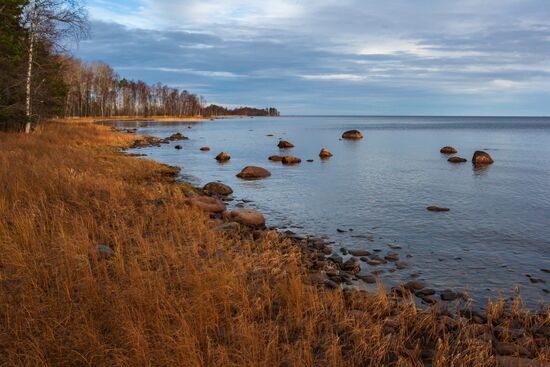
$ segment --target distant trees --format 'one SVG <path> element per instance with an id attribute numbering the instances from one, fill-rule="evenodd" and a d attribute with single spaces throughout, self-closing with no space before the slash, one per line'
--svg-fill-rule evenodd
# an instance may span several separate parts
<path id="1" fill-rule="evenodd" d="M 233 115 L 266 116 L 279 116 L 278 111 L 274 108 L 261 109 L 246 107 L 231 109 L 216 105 L 206 105 L 206 101 L 201 97 L 191 93 L 186 90 L 181 90 L 158 83 L 150 85 L 140 80 L 136 81 L 120 78 L 109 65 L 100 62 L 87 64 L 74 59 L 66 58 L 65 79 L 68 89 L 65 105 L 65 117 L 104 117 L 127 116 L 210 116 Z"/>

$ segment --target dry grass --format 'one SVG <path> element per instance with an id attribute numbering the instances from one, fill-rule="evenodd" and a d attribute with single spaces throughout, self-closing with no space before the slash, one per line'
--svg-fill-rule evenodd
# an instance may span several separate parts
<path id="1" fill-rule="evenodd" d="M 393 300 L 384 294 L 370 295 L 361 292 L 329 291 L 309 285 L 303 269 L 300 249 L 268 231 L 255 236 L 246 231 L 233 235 L 223 235 L 210 230 L 215 223 L 202 213 L 184 205 L 184 187 L 170 179 L 170 169 L 157 163 L 123 156 L 115 152 L 115 147 L 129 145 L 135 137 L 112 133 L 108 128 L 86 125 L 52 123 L 31 134 L 0 134 L 0 330 L 0 365 L 63 366 L 364 366 L 373 365 L 422 366 L 433 351 L 433 366 L 493 366 L 495 362 L 490 326 L 470 323 L 442 315 L 435 310 L 420 312 L 412 302 Z M 549 361 L 550 351 L 531 340 L 526 340 L 532 353 L 543 361 Z M 97 248 L 100 243 L 115 249 L 116 255 L 109 259 L 97 258 Z M 518 312 L 515 321 L 523 324 L 549 322 L 549 314 L 534 320 Z M 497 304 L 491 308 L 490 319 L 502 319 L 502 308 Z"/>

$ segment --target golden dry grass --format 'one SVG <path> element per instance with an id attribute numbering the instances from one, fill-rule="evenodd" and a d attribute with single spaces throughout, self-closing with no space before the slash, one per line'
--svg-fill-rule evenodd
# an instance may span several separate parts
<path id="1" fill-rule="evenodd" d="M 490 325 L 481 325 L 447 317 L 435 310 L 421 311 L 411 302 L 390 299 L 383 291 L 374 296 L 361 292 L 323 290 L 308 284 L 299 248 L 268 230 L 255 237 L 248 231 L 224 236 L 210 229 L 215 223 L 200 211 L 184 206 L 186 185 L 172 182 L 170 169 L 155 162 L 126 157 L 116 153 L 116 147 L 129 145 L 136 137 L 113 133 L 109 128 L 81 124 L 49 123 L 31 134 L 0 134 L 0 359 L 1 366 L 367 366 L 371 365 L 422 366 L 433 351 L 433 366 L 493 366 L 495 362 Z M 542 347 L 533 334 L 524 341 L 532 353 L 542 361 L 550 360 L 549 346 Z M 550 316 L 529 317 L 518 311 L 505 319 L 523 325 L 549 323 Z M 97 248 L 100 243 L 114 248 L 116 255 L 109 259 L 97 258 Z M 489 320 L 503 320 L 501 304 L 490 307 Z"/>

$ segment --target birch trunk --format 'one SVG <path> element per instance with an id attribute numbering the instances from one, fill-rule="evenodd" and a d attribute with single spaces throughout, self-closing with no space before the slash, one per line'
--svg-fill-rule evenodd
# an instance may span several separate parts
<path id="1" fill-rule="evenodd" d="M 30 41 L 28 57 L 28 64 L 26 84 L 26 117 L 27 121 L 25 127 L 25 133 L 30 133 L 31 123 L 31 89 L 32 73 L 34 50 L 34 42 L 36 29 L 37 25 L 38 15 L 38 6 L 39 8 L 38 0 L 35 0 L 34 4 L 33 15 L 31 21 L 30 37 Z"/>

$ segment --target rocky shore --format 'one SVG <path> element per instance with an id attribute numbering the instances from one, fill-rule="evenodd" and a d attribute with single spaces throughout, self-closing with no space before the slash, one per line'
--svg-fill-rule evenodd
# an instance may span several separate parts
<path id="1" fill-rule="evenodd" d="M 385 253 L 380 250 L 351 249 L 346 247 L 333 248 L 334 243 L 323 238 L 300 235 L 288 230 L 266 227 L 264 215 L 253 209 L 239 208 L 228 211 L 225 206 L 236 198 L 230 197 L 234 190 L 220 182 L 211 182 L 201 188 L 195 188 L 186 194 L 192 197 L 187 203 L 198 207 L 210 215 L 214 231 L 253 241 L 270 236 L 278 236 L 288 247 L 298 249 L 310 283 L 316 287 L 351 292 L 384 292 L 394 303 L 413 302 L 426 312 L 435 312 L 442 328 L 451 333 L 460 333 L 463 328 L 470 327 L 476 329 L 477 340 L 481 343 L 492 343 L 498 366 L 544 366 L 535 360 L 542 350 L 550 348 L 550 327 L 544 320 L 546 314 L 518 314 L 518 300 L 509 303 L 489 304 L 484 308 L 474 308 L 466 293 L 449 289 L 434 289 L 420 280 L 411 280 L 386 291 L 378 276 L 385 271 L 393 272 L 408 268 L 410 264 L 398 254 L 399 246 L 395 245 Z M 260 167 L 249 166 L 236 176 L 245 179 L 258 179 L 271 175 L 268 171 Z M 158 146 L 164 139 L 146 137 L 136 140 L 133 147 Z M 476 152 L 472 160 L 474 164 L 489 164 L 494 162 L 486 152 Z M 300 159 L 292 156 L 270 156 L 269 160 L 292 164 L 300 163 Z M 359 131 L 350 131 L 343 134 L 344 139 L 362 139 Z M 443 147 L 441 153 L 449 155 L 458 153 L 454 147 Z M 282 149 L 289 149 L 294 146 L 286 141 L 280 141 L 278 146 Z M 429 211 L 444 212 L 450 209 L 430 205 Z M 333 155 L 324 147 L 319 156 L 325 159 Z M 448 162 L 461 163 L 467 161 L 459 157 L 451 157 Z M 217 160 L 229 160 L 227 153 L 221 152 Z M 499 316 L 495 318 L 490 314 L 495 307 L 499 308 Z M 433 351 L 423 351 L 428 362 Z"/>

